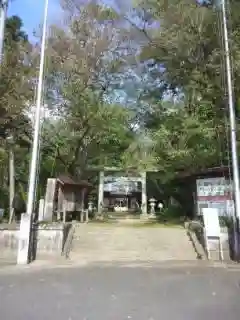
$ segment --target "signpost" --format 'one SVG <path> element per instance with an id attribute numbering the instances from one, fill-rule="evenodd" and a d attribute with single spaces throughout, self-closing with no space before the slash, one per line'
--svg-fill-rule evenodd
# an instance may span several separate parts
<path id="1" fill-rule="evenodd" d="M 219 220 L 218 210 L 215 208 L 203 208 L 202 210 L 205 229 L 205 240 L 207 252 L 208 259 L 210 259 L 210 251 L 209 240 L 217 240 L 219 245 L 219 255 L 221 260 L 223 261 L 223 252 L 221 240 L 221 232 Z"/>

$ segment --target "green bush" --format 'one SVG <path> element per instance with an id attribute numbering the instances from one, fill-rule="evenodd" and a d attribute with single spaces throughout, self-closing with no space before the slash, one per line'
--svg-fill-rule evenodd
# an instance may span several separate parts
<path id="1" fill-rule="evenodd" d="M 182 221 L 185 216 L 183 213 L 183 211 L 180 207 L 170 206 L 166 208 L 165 208 L 159 212 L 160 211 L 156 212 L 156 215 L 159 221 L 168 222 L 175 221 Z"/>
<path id="2" fill-rule="evenodd" d="M 221 227 L 227 227 L 229 229 L 233 228 L 234 224 L 234 221 L 232 217 L 226 216 L 220 216 L 219 218 L 219 222 Z"/>

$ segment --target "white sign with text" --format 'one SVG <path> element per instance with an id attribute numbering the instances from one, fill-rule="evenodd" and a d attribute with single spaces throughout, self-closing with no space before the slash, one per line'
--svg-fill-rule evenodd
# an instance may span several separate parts
<path id="1" fill-rule="evenodd" d="M 218 209 L 216 208 L 204 208 L 202 209 L 203 215 L 204 225 L 205 227 L 206 237 L 216 237 L 220 238 L 221 236 L 221 232 L 219 220 Z"/>
<path id="2" fill-rule="evenodd" d="M 218 240 L 219 253 L 219 257 L 222 262 L 224 258 L 223 255 L 223 250 L 221 240 L 221 232 L 219 220 L 219 213 L 217 208 L 203 208 L 202 210 L 203 214 L 203 218 L 205 227 L 205 237 L 207 253 L 208 259 L 210 259 L 211 253 L 211 247 L 209 241 L 210 240 L 214 239 L 214 241 Z"/>

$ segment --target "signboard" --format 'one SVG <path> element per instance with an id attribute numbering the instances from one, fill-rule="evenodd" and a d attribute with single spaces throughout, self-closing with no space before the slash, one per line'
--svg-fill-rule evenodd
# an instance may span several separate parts
<path id="1" fill-rule="evenodd" d="M 197 209 L 197 213 L 201 215 L 204 208 L 213 208 L 218 209 L 218 213 L 220 216 L 233 215 L 234 213 L 234 202 L 232 198 L 232 186 L 229 180 L 228 180 L 223 177 L 218 178 L 213 178 L 199 179 L 196 181 L 196 185 L 197 193 L 196 191 Z"/>
<path id="2" fill-rule="evenodd" d="M 231 200 L 232 196 L 232 187 L 230 182 L 223 177 L 219 178 L 215 178 L 199 179 L 196 181 L 197 187 L 197 200 L 200 201 L 220 201 Z"/>
<path id="3" fill-rule="evenodd" d="M 203 217 L 206 235 L 206 237 L 215 237 L 220 238 L 221 234 L 219 219 L 218 210 L 215 208 L 204 208 L 202 209 L 203 213 Z"/>
<path id="4" fill-rule="evenodd" d="M 133 192 L 141 192 L 141 177 L 127 177 L 123 176 L 119 177 L 113 176 L 106 176 L 104 179 L 104 190 L 105 192 L 109 192 L 115 194 L 129 194 Z"/>

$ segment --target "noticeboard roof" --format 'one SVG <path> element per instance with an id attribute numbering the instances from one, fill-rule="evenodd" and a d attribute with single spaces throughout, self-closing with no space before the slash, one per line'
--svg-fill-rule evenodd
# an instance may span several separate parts
<path id="1" fill-rule="evenodd" d="M 67 175 L 60 175 L 57 179 L 57 180 L 60 184 L 64 186 L 65 185 L 79 187 L 85 187 L 92 188 L 93 186 L 92 184 L 85 180 L 81 180 L 77 181 L 71 177 Z"/>

